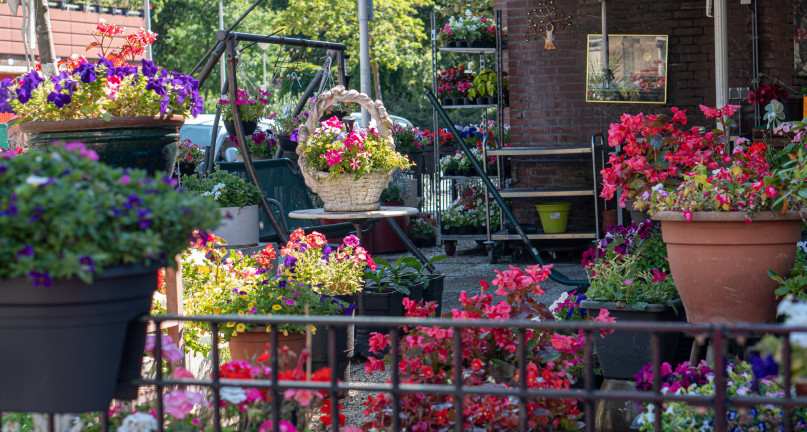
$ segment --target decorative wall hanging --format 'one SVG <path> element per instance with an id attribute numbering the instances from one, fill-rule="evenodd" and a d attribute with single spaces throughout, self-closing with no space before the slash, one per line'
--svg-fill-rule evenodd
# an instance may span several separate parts
<path id="1" fill-rule="evenodd" d="M 555 50 L 554 38 L 554 32 L 565 27 L 569 26 L 573 23 L 572 16 L 557 10 L 554 0 L 540 0 L 538 6 L 527 14 L 529 22 L 527 33 L 523 35 L 527 41 L 537 36 L 541 37 L 545 40 L 544 50 Z"/>
<path id="2" fill-rule="evenodd" d="M 609 63 L 608 68 L 612 74 L 611 80 L 604 80 L 604 68 L 602 57 L 602 34 L 589 34 L 588 39 L 586 102 L 660 103 L 666 103 L 666 88 L 668 35 L 608 35 Z"/>

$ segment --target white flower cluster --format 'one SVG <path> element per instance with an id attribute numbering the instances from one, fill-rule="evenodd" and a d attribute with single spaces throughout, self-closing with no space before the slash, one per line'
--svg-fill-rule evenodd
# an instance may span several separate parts
<path id="1" fill-rule="evenodd" d="M 135 412 L 124 419 L 121 426 L 118 429 L 119 432 L 150 432 L 158 429 L 158 425 L 157 420 L 150 414 L 143 412 Z"/>
<path id="2" fill-rule="evenodd" d="M 777 310 L 778 314 L 787 316 L 784 324 L 787 326 L 797 326 L 802 327 L 807 326 L 807 302 L 794 301 L 793 296 L 787 296 L 779 305 Z M 791 343 L 807 348 L 807 333 L 803 332 L 793 332 L 790 337 Z"/>
<path id="3" fill-rule="evenodd" d="M 215 185 L 211 191 L 204 192 L 202 195 L 205 196 L 212 196 L 216 201 L 221 195 L 222 191 L 225 187 L 225 184 L 221 183 L 219 183 Z"/>

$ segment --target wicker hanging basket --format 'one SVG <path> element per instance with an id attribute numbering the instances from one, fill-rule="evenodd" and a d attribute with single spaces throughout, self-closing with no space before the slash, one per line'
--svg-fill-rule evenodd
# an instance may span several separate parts
<path id="1" fill-rule="evenodd" d="M 331 179 L 328 172 L 319 171 L 308 164 L 303 155 L 309 138 L 319 125 L 318 121 L 328 107 L 337 102 L 350 102 L 357 103 L 364 107 L 376 121 L 379 135 L 383 138 L 390 138 L 388 146 L 394 151 L 394 143 L 390 140 L 392 123 L 381 101 L 373 101 L 366 95 L 353 90 L 348 91 L 342 86 L 338 86 L 319 95 L 310 112 L 307 122 L 298 129 L 298 146 L 296 151 L 299 156 L 299 167 L 306 183 L 324 202 L 324 210 L 330 212 L 353 212 L 379 210 L 379 197 L 392 179 L 393 170 L 386 172 L 369 173 L 356 180 L 353 175 L 340 175 L 338 179 Z"/>

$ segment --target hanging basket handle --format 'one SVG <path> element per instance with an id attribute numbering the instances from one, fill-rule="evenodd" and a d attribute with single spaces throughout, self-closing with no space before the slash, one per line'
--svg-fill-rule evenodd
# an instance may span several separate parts
<path id="1" fill-rule="evenodd" d="M 319 95 L 313 106 L 309 112 L 309 116 L 305 124 L 298 127 L 298 146 L 296 150 L 298 155 L 302 155 L 305 146 L 312 133 L 316 130 L 319 125 L 319 119 L 331 105 L 337 102 L 353 103 L 357 103 L 369 111 L 370 116 L 376 120 L 379 135 L 383 138 L 389 138 L 391 135 L 391 129 L 393 124 L 387 113 L 386 109 L 380 100 L 373 102 L 370 97 L 355 90 L 346 90 L 343 86 L 339 85 Z"/>

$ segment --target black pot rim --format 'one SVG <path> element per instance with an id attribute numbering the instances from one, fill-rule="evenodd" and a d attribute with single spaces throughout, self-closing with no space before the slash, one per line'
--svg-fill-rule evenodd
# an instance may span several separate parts
<path id="1" fill-rule="evenodd" d="M 629 305 L 622 306 L 616 302 L 604 302 L 592 300 L 584 300 L 580 302 L 580 308 L 593 309 L 604 309 L 616 311 L 637 312 L 662 312 L 672 309 L 665 304 L 648 304 L 645 310 L 641 310 L 635 309 Z M 673 307 L 679 309 L 683 307 L 683 301 L 679 298 L 672 301 Z"/>

